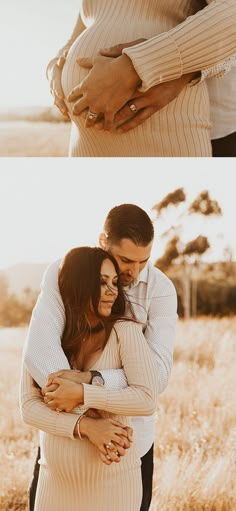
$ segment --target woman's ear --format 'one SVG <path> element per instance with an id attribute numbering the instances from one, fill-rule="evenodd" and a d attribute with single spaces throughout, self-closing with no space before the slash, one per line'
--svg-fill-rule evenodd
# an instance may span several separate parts
<path id="1" fill-rule="evenodd" d="M 101 233 L 99 236 L 99 244 L 100 248 L 104 249 L 102 250 L 107 250 L 107 238 L 105 234 L 106 233 Z"/>

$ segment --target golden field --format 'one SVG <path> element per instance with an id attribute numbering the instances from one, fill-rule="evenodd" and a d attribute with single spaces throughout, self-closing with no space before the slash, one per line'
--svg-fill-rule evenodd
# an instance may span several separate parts
<path id="1" fill-rule="evenodd" d="M 68 151 L 70 132 L 70 124 L 68 123 L 37 122 L 25 121 L 10 121 L 6 122 L 0 121 L 0 157 L 65 157 L 68 155 Z"/>
<path id="2" fill-rule="evenodd" d="M 235 398 L 236 378 L 236 318 L 215 319 L 202 317 L 178 323 L 174 365 L 168 388 L 160 398 L 158 409 L 156 425 L 154 486 L 151 511 L 236 511 L 236 402 Z M 22 348 L 27 328 L 0 329 L 1 373 L 1 397 L 0 401 L 1 413 L 1 449 L 0 453 L 1 471 L 0 511 L 27 511 L 27 486 L 31 475 L 37 447 L 37 432 L 21 422 L 18 405 L 18 391 Z"/>

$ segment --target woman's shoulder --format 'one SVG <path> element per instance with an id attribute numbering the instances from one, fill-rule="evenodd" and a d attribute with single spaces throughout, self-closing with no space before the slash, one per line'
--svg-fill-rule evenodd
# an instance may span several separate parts
<path id="1" fill-rule="evenodd" d="M 123 319 L 121 320 L 117 320 L 113 327 L 113 328 L 119 337 L 120 334 L 127 334 L 132 332 L 133 333 L 138 331 L 142 331 L 143 325 L 143 324 L 137 321 L 131 320 L 127 320 Z"/>

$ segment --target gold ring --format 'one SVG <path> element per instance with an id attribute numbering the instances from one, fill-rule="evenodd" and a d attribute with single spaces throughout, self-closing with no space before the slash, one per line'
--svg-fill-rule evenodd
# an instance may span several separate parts
<path id="1" fill-rule="evenodd" d="M 130 105 L 129 106 L 130 110 L 135 113 L 136 113 L 138 109 L 137 108 L 135 104 L 134 103 Z"/>
<path id="2" fill-rule="evenodd" d="M 57 413 L 60 413 L 62 410 L 61 409 L 57 407 L 56 410 Z"/>
<path id="3" fill-rule="evenodd" d="M 107 449 L 112 449 L 114 446 L 111 441 L 109 442 L 108 443 L 106 446 Z"/>
<path id="4" fill-rule="evenodd" d="M 89 110 L 88 115 L 88 117 L 90 120 L 95 119 L 97 118 L 99 114 L 97 113 L 95 113 Z"/>

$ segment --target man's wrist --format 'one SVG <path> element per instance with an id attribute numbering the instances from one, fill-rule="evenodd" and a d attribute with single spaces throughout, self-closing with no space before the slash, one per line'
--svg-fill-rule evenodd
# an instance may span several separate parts
<path id="1" fill-rule="evenodd" d="M 186 84 L 192 82 L 194 80 L 199 80 L 201 77 L 201 71 L 194 71 L 196 72 L 191 72 L 181 76 L 183 77 L 183 78 Z"/>
<path id="2" fill-rule="evenodd" d="M 101 373 L 100 372 L 95 370 L 91 370 L 90 373 L 91 376 L 90 381 L 89 383 L 93 385 L 104 386 L 105 382 L 103 377 Z"/>
<path id="3" fill-rule="evenodd" d="M 122 55 L 119 57 L 118 58 L 122 60 L 123 60 L 125 66 L 127 69 L 129 65 L 130 71 L 130 79 L 132 82 L 132 86 L 137 89 L 137 88 L 141 86 L 142 82 L 141 78 L 140 78 L 135 69 L 132 61 L 130 57 L 126 54 L 122 52 Z M 126 76 L 129 77 L 129 75 Z"/>

